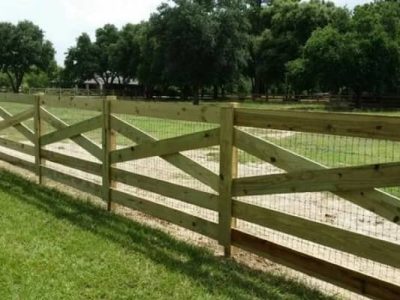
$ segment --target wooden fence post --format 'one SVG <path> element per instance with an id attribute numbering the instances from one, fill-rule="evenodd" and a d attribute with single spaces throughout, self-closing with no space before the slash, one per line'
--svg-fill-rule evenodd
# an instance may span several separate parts
<path id="1" fill-rule="evenodd" d="M 103 155 L 102 174 L 102 191 L 103 199 L 107 204 L 107 210 L 112 212 L 113 206 L 111 196 L 111 189 L 115 184 L 111 178 L 111 165 L 110 152 L 116 149 L 116 136 L 114 132 L 111 127 L 111 112 L 110 107 L 111 101 L 118 99 L 114 96 L 107 96 L 103 101 L 103 119 L 102 142 Z"/>
<path id="2" fill-rule="evenodd" d="M 237 175 L 237 150 L 234 146 L 234 117 L 235 109 L 234 105 L 227 107 L 222 107 L 220 113 L 220 158 L 219 203 L 219 242 L 224 248 L 224 253 L 226 257 L 231 256 L 231 230 L 234 225 L 232 217 L 232 181 Z"/>
<path id="3" fill-rule="evenodd" d="M 37 179 L 39 184 L 43 183 L 41 168 L 42 164 L 41 153 L 41 146 L 40 139 L 42 134 L 43 128 L 43 124 L 41 120 L 40 112 L 41 102 L 44 96 L 43 94 L 39 94 L 35 96 L 34 107 L 34 135 L 35 141 L 34 139 L 35 155 L 35 162 Z"/>

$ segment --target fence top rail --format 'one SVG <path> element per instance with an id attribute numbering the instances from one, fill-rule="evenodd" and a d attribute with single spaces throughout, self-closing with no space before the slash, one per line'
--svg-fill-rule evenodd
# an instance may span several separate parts
<path id="1" fill-rule="evenodd" d="M 220 106 L 216 105 L 193 105 L 189 103 L 175 102 L 168 102 L 164 103 L 160 102 L 131 101 L 121 100 L 113 100 L 111 103 L 111 112 L 117 114 L 125 114 L 150 117 L 159 118 L 187 121 L 209 123 L 220 123 Z"/>
<path id="2" fill-rule="evenodd" d="M 377 139 L 382 139 L 400 141 L 400 132 L 398 129 L 400 126 L 400 117 L 394 116 L 382 116 L 361 114 L 345 113 L 317 112 L 289 111 L 259 109 L 237 108 L 235 111 L 235 125 L 239 126 L 302 132 L 336 135 Z"/>
<path id="3" fill-rule="evenodd" d="M 400 141 L 400 117 L 345 113 L 315 112 L 272 110 L 265 109 L 243 108 L 237 107 L 235 111 L 235 125 L 239 126 L 281 130 L 346 136 L 368 138 Z M 111 113 L 132 115 L 165 119 L 219 124 L 221 106 L 208 104 L 196 106 L 189 103 L 175 102 L 169 102 L 165 103 L 159 102 L 116 100 L 110 100 Z M 106 97 L 96 96 L 68 96 L 44 95 L 41 100 L 41 105 L 45 106 L 87 110 L 101 112 L 103 108 L 103 101 Z M 7 102 L 32 105 L 34 104 L 35 95 L 0 93 L 0 102 Z"/>
<path id="4" fill-rule="evenodd" d="M 35 95 L 20 94 L 12 93 L 0 93 L 0 102 L 6 102 L 22 104 L 33 105 L 34 103 Z"/>
<path id="5" fill-rule="evenodd" d="M 169 102 L 166 103 L 158 102 L 134 101 L 120 100 L 111 100 L 111 113 L 118 114 L 124 114 L 148 117 L 187 121 L 210 123 L 219 123 L 220 110 L 220 106 L 216 105 L 201 105 L 195 106 L 189 103 Z M 41 100 L 41 105 L 49 107 L 55 107 L 87 110 L 101 112 L 103 108 L 103 101 L 106 97 L 96 96 L 70 96 L 48 95 L 44 95 Z M 18 94 L 0 93 L 0 102 L 9 102 L 23 104 L 34 104 L 35 95 Z"/>

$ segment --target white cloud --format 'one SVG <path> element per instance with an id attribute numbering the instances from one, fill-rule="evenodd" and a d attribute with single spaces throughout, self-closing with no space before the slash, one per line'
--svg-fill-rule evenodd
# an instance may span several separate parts
<path id="1" fill-rule="evenodd" d="M 120 26 L 128 22 L 137 22 L 145 20 L 149 17 L 150 12 L 155 11 L 160 2 L 159 0 L 142 1 L 138 0 L 113 0 L 109 1 L 87 0 L 64 0 L 60 2 L 66 17 L 69 21 L 76 22 L 92 27 L 99 27 L 106 23 L 113 23 Z"/>

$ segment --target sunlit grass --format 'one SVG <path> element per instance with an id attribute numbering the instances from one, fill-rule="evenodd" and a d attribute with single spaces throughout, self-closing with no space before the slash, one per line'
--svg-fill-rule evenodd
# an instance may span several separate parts
<path id="1" fill-rule="evenodd" d="M 311 288 L 282 276 L 252 270 L 233 261 L 216 257 L 208 251 L 179 241 L 164 233 L 119 216 L 111 214 L 91 204 L 72 198 L 54 190 L 43 188 L 9 173 L 1 172 L 0 177 L 0 299 L 311 299 L 332 299 Z"/>

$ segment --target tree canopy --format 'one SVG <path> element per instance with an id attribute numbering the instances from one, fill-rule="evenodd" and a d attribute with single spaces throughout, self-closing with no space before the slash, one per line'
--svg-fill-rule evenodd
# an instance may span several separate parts
<path id="1" fill-rule="evenodd" d="M 138 24 L 128 24 L 121 29 L 109 24 L 97 30 L 94 42 L 85 32 L 78 38 L 75 46 L 69 49 L 65 63 L 65 73 L 77 83 L 90 79 L 102 80 L 105 85 L 115 83 L 127 84 L 130 80 L 136 80 L 143 85 L 147 96 L 152 97 L 155 91 L 166 94 L 173 89 L 184 98 L 193 97 L 196 103 L 200 95 L 207 93 L 217 97 L 226 93 L 251 93 L 261 95 L 275 89 L 281 93 L 296 94 L 317 92 L 348 93 L 360 97 L 361 93 L 378 94 L 398 93 L 400 74 L 400 2 L 379 0 L 372 3 L 358 6 L 352 11 L 322 0 L 301 1 L 297 0 L 175 0 L 161 5 L 148 21 Z M 0 38 L 7 27 L 5 23 L 0 30 Z"/>
<path id="2" fill-rule="evenodd" d="M 54 65 L 54 56 L 55 52 L 51 42 L 45 40 L 43 32 L 40 28 L 29 21 L 23 21 L 15 25 L 8 23 L 0 22 L 0 71 L 6 75 L 14 92 L 18 92 L 26 74 L 35 71 L 48 71 L 51 66 Z"/>

